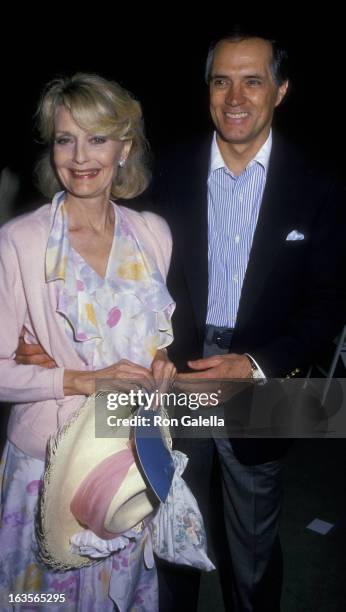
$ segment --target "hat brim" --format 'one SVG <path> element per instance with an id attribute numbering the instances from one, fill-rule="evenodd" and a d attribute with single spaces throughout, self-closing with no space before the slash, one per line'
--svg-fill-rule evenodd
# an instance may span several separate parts
<path id="1" fill-rule="evenodd" d="M 59 570 L 82 567 L 92 564 L 96 560 L 70 552 L 70 540 L 73 535 L 87 528 L 79 523 L 70 510 L 70 504 L 77 487 L 93 467 L 111 455 L 127 448 L 130 432 L 114 430 L 112 437 L 102 438 L 95 438 L 95 395 L 91 395 L 49 442 L 48 446 L 46 467 L 38 514 L 37 533 L 40 560 L 49 566 Z M 137 465 L 133 464 L 111 503 L 105 518 L 105 525 L 108 531 L 112 531 L 115 535 L 124 532 L 133 527 L 151 513 L 155 506 L 155 502 L 146 481 Z"/>
<path id="2" fill-rule="evenodd" d="M 161 502 L 165 502 L 172 484 L 175 468 L 172 455 L 164 441 L 164 433 L 161 425 L 155 423 L 155 416 L 160 416 L 161 420 L 165 416 L 163 411 L 147 410 L 142 407 L 138 412 L 139 419 L 134 432 L 135 443 L 138 457 L 145 475 L 151 487 Z M 145 417 L 145 421 L 140 417 Z"/>

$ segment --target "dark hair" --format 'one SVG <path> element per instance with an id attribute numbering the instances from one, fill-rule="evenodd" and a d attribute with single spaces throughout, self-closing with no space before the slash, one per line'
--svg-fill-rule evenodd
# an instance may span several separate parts
<path id="1" fill-rule="evenodd" d="M 273 37 L 267 32 L 260 31 L 252 29 L 244 29 L 239 26 L 235 26 L 232 30 L 219 37 L 210 45 L 206 62 L 205 78 L 208 85 L 210 78 L 211 70 L 213 62 L 215 49 L 222 41 L 237 42 L 248 39 L 255 38 L 260 38 L 270 43 L 272 48 L 272 54 L 271 69 L 274 81 L 280 87 L 288 78 L 289 73 L 288 60 L 288 55 L 287 50 L 281 41 Z"/>

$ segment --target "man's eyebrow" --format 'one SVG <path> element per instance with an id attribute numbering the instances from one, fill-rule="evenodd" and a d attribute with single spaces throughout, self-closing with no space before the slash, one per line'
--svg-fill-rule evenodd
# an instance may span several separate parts
<path id="1" fill-rule="evenodd" d="M 217 74 L 212 74 L 210 77 L 211 80 L 218 78 L 227 79 L 231 78 L 227 75 L 221 74 L 215 73 Z"/>
<path id="2" fill-rule="evenodd" d="M 242 75 L 243 77 L 244 78 L 254 78 L 261 79 L 265 78 L 265 76 L 264 74 L 256 73 L 245 73 L 246 74 Z"/>
<path id="3" fill-rule="evenodd" d="M 240 74 L 242 78 L 252 78 L 263 79 L 267 76 L 266 75 L 261 73 L 248 73 L 244 72 L 244 74 Z M 210 77 L 211 80 L 219 78 L 224 79 L 230 79 L 233 77 L 230 75 L 223 74 L 219 73 L 215 73 L 217 74 L 212 74 Z"/>

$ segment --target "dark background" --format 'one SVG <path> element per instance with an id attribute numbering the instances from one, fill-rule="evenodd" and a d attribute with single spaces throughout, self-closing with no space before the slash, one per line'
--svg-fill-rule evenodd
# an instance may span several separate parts
<path id="1" fill-rule="evenodd" d="M 32 199 L 31 178 L 35 160 L 41 148 L 35 141 L 34 114 L 44 83 L 58 75 L 71 74 L 79 70 L 95 72 L 116 80 L 133 92 L 143 105 L 147 134 L 154 156 L 161 146 L 181 138 L 188 138 L 209 127 L 207 89 L 204 83 L 204 64 L 210 40 L 225 32 L 236 22 L 258 28 L 283 39 L 289 49 L 292 76 L 289 94 L 276 116 L 275 125 L 312 155 L 342 170 L 345 161 L 346 103 L 344 94 L 345 66 L 345 34 L 340 17 L 330 4 L 319 12 L 314 10 L 302 21 L 300 6 L 278 5 L 274 13 L 253 15 L 251 5 L 242 11 L 229 10 L 229 5 L 209 4 L 209 8 L 200 6 L 195 17 L 187 19 L 185 12 L 176 6 L 164 5 L 159 9 L 139 14 L 135 5 L 130 4 L 120 12 L 115 4 L 111 13 L 104 4 L 80 7 L 81 15 L 72 17 L 67 6 L 60 4 L 50 9 L 53 13 L 43 26 L 35 25 L 35 15 L 28 15 L 29 25 L 20 31 L 10 21 L 11 43 L 1 41 L 2 67 L 1 78 L 2 84 L 1 105 L 2 127 L 1 164 L 8 164 L 21 175 L 22 183 L 22 199 Z M 22 24 L 27 17 L 21 14 Z"/>

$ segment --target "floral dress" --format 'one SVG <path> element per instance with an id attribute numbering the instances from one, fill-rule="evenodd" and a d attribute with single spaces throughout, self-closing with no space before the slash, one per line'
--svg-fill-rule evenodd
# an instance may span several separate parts
<path id="1" fill-rule="evenodd" d="M 169 345 L 172 340 L 171 316 L 175 306 L 157 266 L 138 242 L 124 213 L 114 203 L 115 221 L 114 237 L 104 279 L 100 277 L 71 246 L 68 233 L 68 221 L 64 203 L 64 191 L 56 195 L 52 203 L 52 224 L 46 251 L 46 282 L 57 282 L 57 310 L 63 318 L 67 336 L 88 369 L 92 370 L 104 367 L 125 358 L 149 368 L 157 349 Z M 2 520 L 0 535 L 0 611 L 17 610 L 56 610 L 88 612 L 107 612 L 112 610 L 154 612 L 158 609 L 158 589 L 155 565 L 146 562 L 146 540 L 151 537 L 147 528 L 143 532 L 143 536 L 131 539 L 127 547 L 88 567 L 63 572 L 50 570 L 36 560 L 35 519 L 37 504 L 45 463 L 26 454 L 7 441 L 1 464 L 2 488 L 1 496 Z M 23 594 L 62 594 L 65 603 L 37 603 L 24 597 L 15 604 L 14 595 Z"/>

